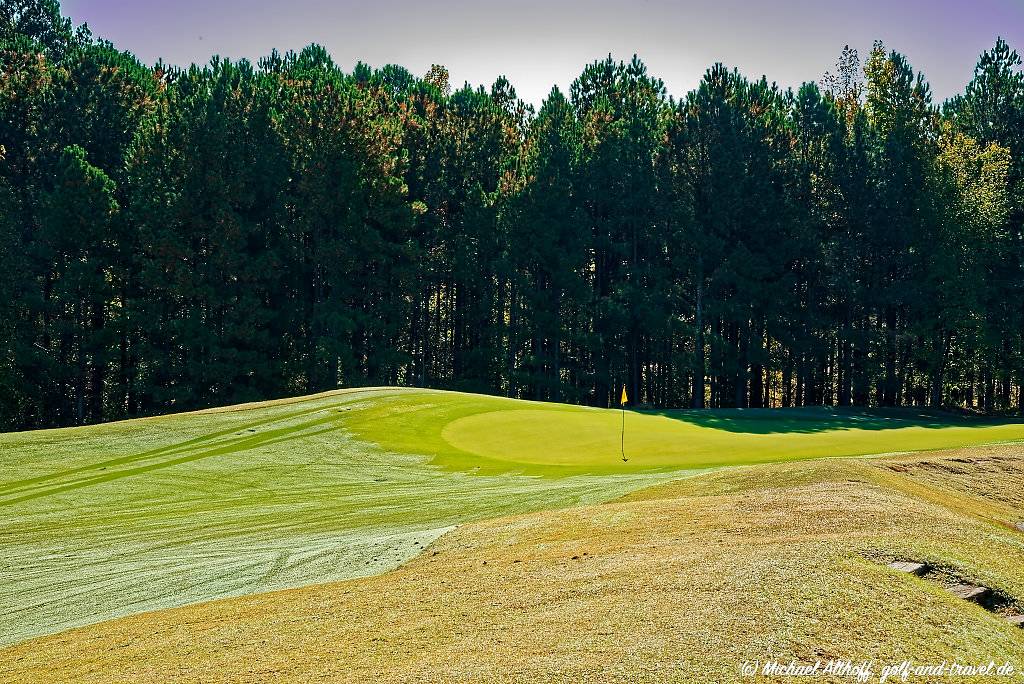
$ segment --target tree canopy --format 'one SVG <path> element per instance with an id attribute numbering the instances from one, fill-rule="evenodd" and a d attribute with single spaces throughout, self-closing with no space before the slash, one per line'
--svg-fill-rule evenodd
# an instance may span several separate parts
<path id="1" fill-rule="evenodd" d="M 636 403 L 655 406 L 750 407 L 821 405 L 924 406 L 996 412 L 1024 412 L 1024 76 L 1019 55 L 1001 39 L 981 57 L 966 91 L 940 106 L 904 56 L 877 43 L 864 60 L 848 46 L 822 82 L 789 91 L 714 64 L 693 91 L 675 99 L 638 58 L 588 64 L 566 94 L 555 88 L 535 112 L 502 76 L 490 87 L 454 86 L 442 65 L 419 77 L 399 66 L 340 68 L 319 45 L 250 62 L 215 59 L 203 67 L 147 66 L 67 20 L 54 0 L 0 0 L 0 426 L 8 429 L 68 425 L 360 385 L 415 385 L 607 406 L 625 384 Z"/>

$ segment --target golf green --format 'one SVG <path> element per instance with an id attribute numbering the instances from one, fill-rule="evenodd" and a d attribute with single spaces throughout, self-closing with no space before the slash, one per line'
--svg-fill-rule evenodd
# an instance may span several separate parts
<path id="1" fill-rule="evenodd" d="M 350 426 L 360 437 L 397 450 L 431 454 L 436 462 L 452 469 L 482 472 L 517 472 L 540 475 L 631 473 L 671 469 L 696 469 L 812 458 L 853 456 L 959 447 L 1024 439 L 1024 424 L 904 409 L 881 411 L 848 410 L 827 408 L 702 410 L 650 412 L 624 411 L 514 400 L 448 392 L 441 396 L 395 395 L 353 416 Z"/>

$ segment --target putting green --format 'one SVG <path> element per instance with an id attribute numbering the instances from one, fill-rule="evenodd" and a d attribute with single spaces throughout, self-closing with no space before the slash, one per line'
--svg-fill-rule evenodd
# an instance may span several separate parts
<path id="1" fill-rule="evenodd" d="M 772 416 L 751 416 L 741 428 L 753 432 L 731 431 L 690 422 L 706 418 L 708 414 L 678 412 L 674 417 L 627 412 L 623 422 L 617 412 L 595 411 L 561 412 L 553 415 L 550 411 L 522 409 L 486 412 L 457 419 L 444 426 L 441 437 L 455 449 L 516 466 L 553 466 L 582 469 L 600 464 L 601 470 L 639 468 L 702 468 L 797 459 L 945 448 L 1024 438 L 1024 426 L 992 424 L 958 425 L 956 421 L 933 427 L 914 425 L 912 418 L 892 418 L 890 426 L 858 428 L 857 415 L 833 414 L 833 428 L 799 433 L 755 432 L 770 427 Z M 629 461 L 621 466 L 613 463 L 620 450 L 620 434 L 624 437 L 622 446 Z M 594 457 L 603 457 L 608 461 L 596 465 Z M 813 419 L 815 411 L 809 411 L 804 423 Z"/>
<path id="2" fill-rule="evenodd" d="M 355 413 L 346 425 L 362 438 L 395 450 L 425 454 L 448 469 L 481 473 L 513 472 L 549 476 L 651 472 L 682 469 L 704 469 L 724 466 L 827 457 L 854 456 L 950 448 L 1024 440 L 1024 424 L 910 410 L 867 411 L 824 408 L 625 412 L 625 463 L 620 458 L 621 411 L 534 402 L 459 393 L 431 394 L 397 394 Z"/>

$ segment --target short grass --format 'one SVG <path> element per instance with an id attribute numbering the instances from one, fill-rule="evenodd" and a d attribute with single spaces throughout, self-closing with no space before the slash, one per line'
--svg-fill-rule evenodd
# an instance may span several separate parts
<path id="1" fill-rule="evenodd" d="M 684 474 L 727 465 L 968 445 L 1024 438 L 1024 426 L 904 413 L 875 414 L 818 410 L 668 413 L 664 415 L 625 412 L 627 463 L 619 459 L 620 412 L 424 390 L 364 389 L 340 391 L 306 398 L 75 429 L 0 435 L 0 606 L 0 644 L 11 644 L 36 636 L 125 615 L 214 599 L 382 573 L 412 557 L 443 533 L 465 522 L 527 512 L 597 503 Z"/>
<path id="2" fill-rule="evenodd" d="M 949 448 L 1024 439 L 1024 424 L 1010 421 L 994 421 L 909 410 L 871 411 L 813 408 L 770 410 L 745 410 L 625 412 L 625 463 L 620 458 L 621 411 L 576 406 L 522 401 L 460 393 L 404 393 L 391 396 L 363 407 L 345 425 L 360 437 L 396 451 L 433 454 L 435 462 L 453 470 L 480 472 L 519 472 L 542 475 L 635 473 L 639 470 L 696 469 L 789 460 Z"/>
<path id="3" fill-rule="evenodd" d="M 611 503 L 474 522 L 438 539 L 426 552 L 394 571 L 377 576 L 139 615 L 57 635 L 0 651 L 0 673 L 14 681 L 129 682 L 273 681 L 278 682 L 681 682 L 697 684 L 776 680 L 742 676 L 743 662 L 840 660 L 873 661 L 876 683 L 882 666 L 900 662 L 1024 665 L 1024 632 L 989 611 L 953 596 L 934 581 L 894 572 L 884 562 L 893 558 L 925 560 L 964 579 L 981 582 L 1016 600 L 1024 598 L 1024 537 L 1011 523 L 1024 516 L 1024 493 L 1013 485 L 1024 475 L 1024 457 L 1018 445 L 876 460 L 835 459 L 780 463 L 722 470 L 649 488 Z M 963 678 L 910 677 L 913 682 L 969 681 Z M 1019 674 L 984 681 L 1020 682 Z M 813 681 L 850 682 L 852 678 L 820 677 Z"/>

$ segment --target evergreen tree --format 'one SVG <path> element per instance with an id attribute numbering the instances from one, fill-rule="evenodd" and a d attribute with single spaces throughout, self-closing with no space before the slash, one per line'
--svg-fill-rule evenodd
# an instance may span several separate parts
<path id="1" fill-rule="evenodd" d="M 935 108 L 927 83 L 900 54 L 876 44 L 864 64 L 849 45 L 824 80 L 789 92 L 716 64 L 693 91 L 674 101 L 641 61 L 598 60 L 585 68 L 567 96 L 554 88 L 536 113 L 503 77 L 489 87 L 452 86 L 447 68 L 436 64 L 421 78 L 398 66 L 342 68 L 319 46 L 270 55 L 256 64 L 219 59 L 185 69 L 144 65 L 64 18 L 54 0 L 5 0 L 0 5 L 0 420 L 3 429 L 75 424 L 365 384 L 420 385 L 608 406 L 624 384 L 634 402 L 659 406 L 734 407 L 830 405 L 959 407 L 985 411 L 1024 411 L 1024 77 L 1019 56 L 1002 40 L 982 55 L 966 92 Z"/>
<path id="2" fill-rule="evenodd" d="M 980 309 L 986 321 L 982 359 L 982 406 L 989 411 L 996 405 L 1004 409 L 1010 408 L 1010 382 L 1017 384 L 1016 403 L 1019 411 L 1024 412 L 1024 307 L 1024 75 L 1019 54 L 1000 38 L 992 49 L 982 55 L 964 95 L 954 98 L 946 104 L 945 112 L 957 128 L 983 145 L 996 144 L 1009 151 L 1007 213 L 1003 222 L 983 245 L 986 260 L 978 272 L 985 274 L 986 286 Z M 995 391 L 997 380 L 1001 386 L 998 398 Z"/>

